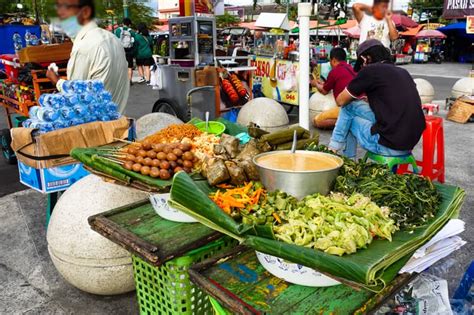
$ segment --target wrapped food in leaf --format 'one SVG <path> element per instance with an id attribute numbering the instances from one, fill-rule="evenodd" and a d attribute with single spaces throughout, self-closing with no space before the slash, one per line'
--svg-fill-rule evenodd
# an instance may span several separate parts
<path id="1" fill-rule="evenodd" d="M 212 158 L 207 161 L 206 171 L 205 171 L 208 181 L 208 183 L 212 186 L 214 186 L 224 182 L 230 179 L 230 176 L 226 166 L 223 160 L 218 158 Z"/>
<path id="2" fill-rule="evenodd" d="M 244 146 L 241 152 L 238 154 L 237 159 L 240 160 L 244 160 L 248 159 L 250 160 L 255 156 L 260 153 L 260 151 L 257 147 L 257 142 L 253 139 L 244 145 Z"/>
<path id="3" fill-rule="evenodd" d="M 225 149 L 227 153 L 231 158 L 235 158 L 239 153 L 239 141 L 240 140 L 235 137 L 226 134 L 222 134 L 221 139 L 221 143 L 220 143 Z"/>
<path id="4" fill-rule="evenodd" d="M 221 155 L 226 154 L 226 151 L 223 145 L 219 144 L 218 145 L 214 145 L 214 149 L 213 147 L 214 153 L 216 155 Z"/>
<path id="5" fill-rule="evenodd" d="M 246 159 L 241 161 L 240 161 L 237 163 L 244 171 L 248 179 L 251 180 L 257 181 L 260 179 L 257 167 L 256 166 L 250 159 Z"/>
<path id="6" fill-rule="evenodd" d="M 231 161 L 225 161 L 225 166 L 226 166 L 231 179 L 231 183 L 236 186 L 244 184 L 247 180 L 247 178 L 243 169 L 236 164 L 235 162 Z"/>

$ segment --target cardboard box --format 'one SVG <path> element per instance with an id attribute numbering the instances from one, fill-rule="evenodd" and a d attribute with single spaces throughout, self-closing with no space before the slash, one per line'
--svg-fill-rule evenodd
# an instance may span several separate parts
<path id="1" fill-rule="evenodd" d="M 48 168 L 70 164 L 78 162 L 69 156 L 70 151 L 74 148 L 84 148 L 100 146 L 115 142 L 115 139 L 123 139 L 128 136 L 129 122 L 126 116 L 114 121 L 100 122 L 94 122 L 53 131 L 44 134 L 34 135 L 34 130 L 29 128 L 15 128 L 11 129 L 12 139 L 11 147 L 15 152 L 19 161 L 26 165 L 30 166 L 37 169 Z"/>
<path id="2" fill-rule="evenodd" d="M 34 46 L 29 46 L 22 49 L 18 52 L 19 59 L 22 64 L 27 63 L 45 63 L 52 62 L 65 61 L 69 60 L 72 47 L 72 42 L 66 42 L 61 44 L 54 44 Z"/>
<path id="3" fill-rule="evenodd" d="M 37 169 L 18 161 L 18 165 L 20 181 L 23 184 L 33 189 L 43 193 L 50 193 L 65 190 L 80 179 L 90 174 L 87 170 L 85 170 L 82 163 L 77 163 L 49 168 Z"/>

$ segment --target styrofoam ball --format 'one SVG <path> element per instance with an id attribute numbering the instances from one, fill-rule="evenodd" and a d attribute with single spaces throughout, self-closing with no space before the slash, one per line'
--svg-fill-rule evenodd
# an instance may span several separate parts
<path id="1" fill-rule="evenodd" d="M 453 85 L 452 90 L 452 97 L 457 98 L 466 95 L 466 96 L 470 96 L 474 95 L 474 77 L 465 77 L 460 79 Z"/>
<path id="2" fill-rule="evenodd" d="M 113 295 L 128 292 L 134 289 L 133 271 L 130 253 L 121 247 L 91 229 L 88 223 L 88 218 L 93 215 L 138 201 L 149 197 L 147 193 L 131 188 L 106 182 L 94 175 L 90 175 L 83 178 L 71 186 L 61 197 L 55 207 L 51 217 L 47 232 L 48 249 L 52 260 L 59 273 L 72 285 L 86 292 L 102 295 Z"/>
<path id="3" fill-rule="evenodd" d="M 289 118 L 283 106 L 275 100 L 265 97 L 261 97 L 250 100 L 242 107 L 237 118 L 237 123 L 247 127 L 252 122 L 256 124 L 261 128 L 268 131 L 273 131 L 279 129 L 286 128 L 289 123 Z"/>
<path id="4" fill-rule="evenodd" d="M 155 133 L 160 130 L 167 127 L 172 124 L 182 124 L 183 122 L 178 118 L 172 115 L 165 113 L 160 113 L 151 113 L 143 116 L 136 121 L 136 127 L 137 139 L 142 139 L 150 135 Z"/>
<path id="5" fill-rule="evenodd" d="M 433 101 L 435 92 L 434 88 L 430 82 L 424 79 L 416 78 L 414 81 L 421 100 L 422 104 L 430 103 Z"/>

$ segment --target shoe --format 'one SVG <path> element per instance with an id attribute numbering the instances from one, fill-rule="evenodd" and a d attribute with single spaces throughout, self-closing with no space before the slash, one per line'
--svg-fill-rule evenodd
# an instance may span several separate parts
<path id="1" fill-rule="evenodd" d="M 149 87 L 150 84 L 150 81 L 146 81 L 146 83 Z"/>
<path id="2" fill-rule="evenodd" d="M 141 78 L 136 82 L 138 83 L 142 83 L 146 82 L 145 78 L 141 77 L 143 78 Z"/>
<path id="3" fill-rule="evenodd" d="M 134 85 L 133 84 L 133 83 L 130 79 L 130 86 Z"/>

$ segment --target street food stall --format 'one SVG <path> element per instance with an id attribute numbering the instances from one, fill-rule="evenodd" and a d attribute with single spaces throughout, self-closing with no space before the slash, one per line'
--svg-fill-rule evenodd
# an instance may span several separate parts
<path id="1" fill-rule="evenodd" d="M 219 116 L 223 113 L 244 104 L 249 97 L 249 90 L 242 84 L 243 78 L 238 74 L 229 74 L 229 70 L 216 63 L 216 29 L 214 17 L 190 16 L 169 19 L 170 39 L 169 64 L 159 65 L 158 70 L 161 84 L 158 88 L 160 97 L 153 106 L 152 112 L 164 112 L 176 116 L 185 122 L 194 117 L 205 119 L 205 113 L 209 112 L 211 119 Z M 217 70 L 216 65 L 221 66 Z"/>
<path id="2" fill-rule="evenodd" d="M 443 58 L 442 59 L 443 51 L 444 40 L 446 37 L 446 35 L 436 30 L 431 30 L 429 29 L 420 31 L 416 36 L 416 41 L 415 62 L 427 62 L 431 60 L 437 63 L 441 63 Z"/>

